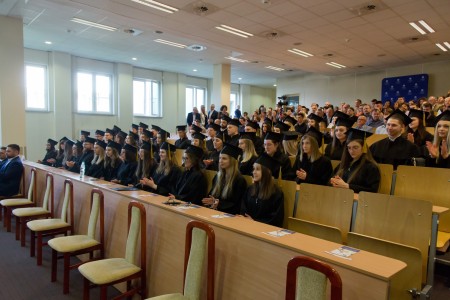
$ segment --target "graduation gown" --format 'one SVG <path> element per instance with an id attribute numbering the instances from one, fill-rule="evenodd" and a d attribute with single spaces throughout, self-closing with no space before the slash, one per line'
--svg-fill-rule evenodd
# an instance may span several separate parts
<path id="1" fill-rule="evenodd" d="M 277 159 L 281 166 L 282 178 L 284 180 L 291 180 L 291 181 L 295 180 L 295 170 L 292 168 L 290 160 L 288 156 L 280 151 L 277 151 L 272 158 Z M 280 174 L 272 174 L 275 179 L 277 179 L 279 175 Z"/>
<path id="2" fill-rule="evenodd" d="M 439 156 L 437 158 L 433 158 L 429 156 L 426 159 L 426 165 L 427 167 L 446 168 L 450 168 L 450 155 L 445 159 L 442 157 L 440 153 L 439 152 Z M 439 149 L 440 151 L 440 148 Z"/>
<path id="3" fill-rule="evenodd" d="M 117 178 L 117 174 L 120 167 L 122 163 L 121 159 L 117 160 L 116 165 L 117 166 L 113 167 L 110 165 L 109 165 L 104 168 L 104 172 L 103 176 L 105 181 L 110 181 L 113 179 Z"/>
<path id="4" fill-rule="evenodd" d="M 181 170 L 176 166 L 173 166 L 170 171 L 169 174 L 165 175 L 164 173 L 158 173 L 156 171 L 153 175 L 153 179 L 156 185 L 157 185 L 157 189 L 153 191 L 160 195 L 164 196 L 168 196 L 168 194 L 172 192 L 173 188 L 176 184 L 178 179 L 181 174 Z"/>
<path id="5" fill-rule="evenodd" d="M 49 166 L 53 165 L 52 164 L 46 161 L 49 159 L 56 159 L 58 152 L 57 154 L 57 150 L 54 149 L 52 150 L 47 151 L 41 163 L 45 165 Z"/>
<path id="6" fill-rule="evenodd" d="M 302 134 L 302 135 L 305 134 L 308 128 L 306 122 L 304 122 L 300 124 L 296 124 L 294 127 L 296 132 L 298 132 Z"/>
<path id="7" fill-rule="evenodd" d="M 420 150 L 418 146 L 410 142 L 401 136 L 392 142 L 388 137 L 375 143 L 370 146 L 370 150 L 373 156 L 377 163 L 390 164 L 394 165 L 394 170 L 396 170 L 398 165 L 411 165 L 411 158 L 420 156 Z"/>
<path id="8" fill-rule="evenodd" d="M 137 162 L 128 162 L 124 161 L 120 166 L 117 171 L 117 175 L 115 179 L 119 180 L 119 183 L 123 185 L 135 184 L 134 179 L 135 181 L 135 177 L 134 175 L 136 171 L 137 166 Z"/>
<path id="9" fill-rule="evenodd" d="M 151 188 L 145 185 L 140 184 L 140 180 L 144 177 L 143 174 L 142 170 L 142 166 L 140 167 L 139 168 L 139 163 L 136 171 L 134 180 L 136 183 L 136 187 L 140 188 L 144 190 L 149 191 L 151 190 Z M 156 162 L 154 162 L 148 173 L 150 174 L 146 177 L 149 178 L 153 178 L 153 176 L 157 168 L 157 166 Z"/>
<path id="10" fill-rule="evenodd" d="M 89 150 L 85 152 L 84 152 L 78 161 L 76 162 L 78 166 L 79 169 L 84 161 L 85 164 L 85 173 L 91 167 L 92 161 L 94 157 L 94 152 L 93 150 Z"/>
<path id="11" fill-rule="evenodd" d="M 331 160 L 341 160 L 343 152 L 345 149 L 347 145 L 345 140 L 342 144 L 340 141 L 337 141 L 336 145 L 335 145 L 333 153 L 331 153 L 332 143 L 328 144 L 325 149 L 325 156 L 329 158 Z"/>
<path id="12" fill-rule="evenodd" d="M 226 143 L 233 145 L 237 147 L 238 147 L 239 139 L 239 134 L 237 134 L 233 136 L 227 136 L 226 141 Z"/>
<path id="13" fill-rule="evenodd" d="M 209 160 L 213 160 L 212 164 L 206 167 L 207 170 L 211 170 L 218 171 L 218 165 L 220 153 L 220 151 L 217 151 L 215 148 L 213 151 L 209 153 L 208 157 L 205 159 Z"/>
<path id="14" fill-rule="evenodd" d="M 178 179 L 175 185 L 173 186 L 172 193 L 175 197 L 175 198 L 186 202 L 190 202 L 198 205 L 202 205 L 202 199 L 206 197 L 206 189 L 207 185 L 206 178 L 202 171 L 190 169 L 191 170 L 185 170 Z"/>
<path id="15" fill-rule="evenodd" d="M 80 166 L 79 161 L 81 158 L 81 156 L 75 157 L 77 156 L 73 156 L 70 161 L 74 162 L 74 165 L 71 167 L 70 168 L 67 164 L 65 165 L 64 166 L 65 169 L 71 172 L 78 173 L 80 172 Z"/>
<path id="16" fill-rule="evenodd" d="M 282 191 L 277 187 L 274 193 L 269 197 L 271 198 L 265 200 L 261 200 L 256 196 L 251 196 L 254 186 L 247 187 L 247 189 L 242 202 L 241 210 L 241 214 L 243 215 L 247 214 L 251 216 L 253 220 L 264 223 L 279 227 L 282 227 L 283 223 L 284 215 L 284 196 Z"/>
<path id="17" fill-rule="evenodd" d="M 348 180 L 352 175 L 360 164 L 362 163 L 362 158 L 350 165 L 350 167 L 346 170 L 344 172 L 341 177 L 345 182 L 349 184 L 349 188 L 353 190 L 356 193 L 363 191 L 375 193 L 377 192 L 380 184 L 381 176 L 378 167 L 374 164 L 368 161 L 367 160 L 353 179 L 351 183 L 348 182 Z M 339 169 L 340 165 L 335 168 L 335 175 Z"/>
<path id="18" fill-rule="evenodd" d="M 211 152 L 215 150 L 214 148 L 213 141 L 214 140 L 210 139 L 206 141 L 206 148 L 208 152 Z"/>
<path id="19" fill-rule="evenodd" d="M 63 167 L 62 162 L 64 158 L 64 155 L 60 155 L 59 157 L 59 152 L 58 154 L 55 158 L 55 162 L 52 166 L 56 168 L 58 168 Z"/>
<path id="20" fill-rule="evenodd" d="M 265 149 L 264 148 L 264 143 L 262 139 L 258 137 L 251 141 L 253 142 L 255 150 L 258 155 L 258 156 L 262 154 L 263 153 Z"/>
<path id="21" fill-rule="evenodd" d="M 257 156 L 253 156 L 246 162 L 239 162 L 239 170 L 242 175 L 247 175 L 252 176 L 253 170 L 253 165 L 255 161 L 256 161 L 258 157 Z"/>
<path id="22" fill-rule="evenodd" d="M 103 174 L 104 172 L 104 160 L 103 160 L 99 163 L 101 164 L 92 164 L 86 171 L 85 175 L 90 176 L 96 178 L 100 178 L 104 176 Z"/>
<path id="23" fill-rule="evenodd" d="M 331 177 L 333 171 L 332 166 L 330 159 L 324 156 L 320 156 L 317 160 L 312 163 L 305 153 L 301 162 L 298 155 L 295 161 L 294 167 L 295 165 L 295 170 L 303 169 L 307 174 L 306 179 L 302 180 L 296 177 L 296 182 L 299 184 L 303 183 L 307 183 L 319 185 L 327 185 Z"/>
<path id="24" fill-rule="evenodd" d="M 191 143 L 189 139 L 187 138 L 182 138 L 184 139 L 179 139 L 175 141 L 175 146 L 179 149 L 187 149 L 187 148 Z"/>
<path id="25" fill-rule="evenodd" d="M 217 209 L 218 210 L 225 213 L 235 214 L 239 214 L 242 200 L 244 194 L 243 191 L 245 191 L 247 187 L 247 184 L 245 180 L 239 173 L 234 180 L 232 184 L 232 190 L 230 195 L 226 198 L 221 198 L 221 196 L 214 196 L 219 199 L 219 203 Z M 213 179 L 212 188 L 208 195 L 212 195 L 212 191 L 216 184 L 217 178 L 216 174 Z"/>
<path id="26" fill-rule="evenodd" d="M 432 143 L 434 138 L 434 136 L 430 133 L 426 131 L 425 130 L 425 135 L 423 139 L 420 136 L 418 130 L 414 131 L 413 130 L 409 128 L 408 131 L 408 133 L 413 133 L 414 140 L 414 144 L 416 144 L 420 149 L 420 156 L 423 157 L 428 157 L 429 155 L 428 150 L 426 147 L 426 142 L 428 141 Z"/>

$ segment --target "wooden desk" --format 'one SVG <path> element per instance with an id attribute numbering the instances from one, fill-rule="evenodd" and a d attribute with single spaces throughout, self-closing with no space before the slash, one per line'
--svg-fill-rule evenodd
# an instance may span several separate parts
<path id="1" fill-rule="evenodd" d="M 189 220 L 196 219 L 207 222 L 214 228 L 216 235 L 216 276 L 215 299 L 283 299 L 285 291 L 286 267 L 290 257 L 301 255 L 317 258 L 333 266 L 339 273 L 343 281 L 343 291 L 344 299 L 388 299 L 390 278 L 407 266 L 403 262 L 364 251 L 357 253 L 349 260 L 336 257 L 325 252 L 339 248 L 339 244 L 296 233 L 281 237 L 273 237 L 264 233 L 281 229 L 239 217 L 217 219 L 210 216 L 220 213 L 206 208 L 199 208 L 184 210 L 162 204 L 167 198 L 141 191 L 118 192 L 109 189 L 116 185 L 101 180 L 91 181 L 89 177 L 79 180 L 80 175 L 25 161 L 27 175 L 31 166 L 38 168 L 38 185 L 43 186 L 45 172 L 50 171 L 54 174 L 56 212 L 62 204 L 63 182 L 66 178 L 72 178 L 74 186 L 75 233 L 85 233 L 87 230 L 90 190 L 95 187 L 100 188 L 105 195 L 105 219 L 106 257 L 123 257 L 125 248 L 127 221 L 127 205 L 132 199 L 144 203 L 147 211 L 147 252 L 148 284 L 149 296 L 182 291 L 185 227 Z M 44 193 L 41 187 L 37 193 Z"/>

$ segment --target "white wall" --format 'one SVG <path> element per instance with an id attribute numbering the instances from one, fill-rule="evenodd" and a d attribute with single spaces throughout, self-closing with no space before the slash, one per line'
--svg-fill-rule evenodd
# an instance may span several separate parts
<path id="1" fill-rule="evenodd" d="M 326 101 L 329 101 L 335 105 L 339 105 L 342 101 L 353 105 L 355 99 L 359 98 L 367 102 L 374 98 L 381 99 L 381 80 L 386 77 L 403 76 L 424 73 L 429 74 L 429 95 L 445 95 L 450 89 L 450 60 L 445 61 L 426 63 L 401 67 L 391 68 L 376 72 L 336 76 L 308 75 L 297 77 L 284 78 L 277 81 L 277 95 L 292 94 L 300 94 L 300 104 L 308 106 L 314 102 L 322 104 Z"/>

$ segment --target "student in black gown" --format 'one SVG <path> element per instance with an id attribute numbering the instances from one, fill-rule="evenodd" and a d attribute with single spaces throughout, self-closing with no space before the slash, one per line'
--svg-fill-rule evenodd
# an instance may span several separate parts
<path id="1" fill-rule="evenodd" d="M 261 130 L 261 134 L 260 138 L 261 138 L 263 145 L 264 143 L 264 141 L 266 134 L 272 131 L 273 127 L 273 123 L 270 119 L 266 118 L 265 118 L 263 123 L 262 126 Z M 264 144 L 263 146 L 264 149 Z"/>
<path id="2" fill-rule="evenodd" d="M 408 126 L 412 120 L 401 111 L 397 109 L 389 116 L 387 118 L 386 128 L 388 137 L 377 142 L 376 142 L 370 146 L 370 150 L 376 162 L 384 164 L 392 164 L 395 171 L 398 165 L 411 165 L 413 158 L 420 157 L 420 150 L 418 146 L 412 143 L 403 137 L 402 134 L 405 130 L 405 126 Z"/>
<path id="3" fill-rule="evenodd" d="M 206 149 L 208 153 L 208 156 L 214 149 L 214 145 L 213 143 L 217 133 L 220 132 L 220 125 L 218 125 L 214 123 L 211 124 L 210 123 L 207 129 L 207 135 L 209 138 L 206 142 Z"/>
<path id="4" fill-rule="evenodd" d="M 344 151 L 341 162 L 335 169 L 334 176 L 330 179 L 330 183 L 333 187 L 346 188 L 351 189 L 356 193 L 363 191 L 375 193 L 377 192 L 380 184 L 381 177 L 379 169 L 376 163 L 373 159 L 370 152 L 365 144 L 365 139 L 373 133 L 351 128 L 348 134 L 347 145 Z"/>
<path id="5" fill-rule="evenodd" d="M 210 152 L 208 156 L 203 162 L 204 165 L 207 170 L 211 170 L 218 171 L 219 159 L 220 153 L 224 146 L 225 134 L 219 131 L 217 131 L 216 136 L 213 141 L 214 150 Z"/>
<path id="6" fill-rule="evenodd" d="M 57 143 L 58 142 L 54 140 L 49 138 L 47 141 L 46 148 L 46 153 L 43 159 L 42 160 L 38 160 L 37 162 L 48 166 L 50 166 L 53 164 L 48 160 L 52 159 L 56 159 L 57 154 L 58 154 L 55 148 L 55 146 Z"/>
<path id="7" fill-rule="evenodd" d="M 295 174 L 290 161 L 289 157 L 284 153 L 283 154 L 282 139 L 283 135 L 279 133 L 269 132 L 266 136 L 264 142 L 265 153 L 277 160 L 281 166 L 281 175 L 283 180 L 295 180 Z M 279 176 L 279 174 L 272 174 L 277 179 Z"/>
<path id="8" fill-rule="evenodd" d="M 164 130 L 165 129 L 160 129 L 156 135 L 156 137 L 153 149 L 156 154 L 159 154 L 160 152 L 161 145 L 166 142 L 169 137 L 170 137 L 170 133 Z M 155 159 L 159 164 L 160 160 L 160 156 L 159 155 L 155 155 Z"/>
<path id="9" fill-rule="evenodd" d="M 120 144 L 113 142 L 109 142 L 107 145 L 105 155 L 104 169 L 103 178 L 106 181 L 110 181 L 113 179 L 117 178 L 117 173 L 122 163 L 122 161 L 120 158 L 120 153 L 122 148 Z"/>
<path id="10" fill-rule="evenodd" d="M 256 154 L 259 156 L 260 155 L 264 152 L 264 146 L 263 139 L 257 136 L 258 131 L 259 133 L 260 128 L 258 122 L 248 120 L 244 128 L 246 133 L 247 132 L 254 133 L 254 137 L 252 139 Z"/>
<path id="11" fill-rule="evenodd" d="M 240 134 L 238 145 L 239 148 L 242 149 L 243 153 L 239 160 L 239 170 L 242 175 L 252 176 L 253 170 L 253 165 L 256 160 L 258 156 L 254 147 L 253 141 L 257 138 L 256 136 L 256 132 L 246 132 Z"/>
<path id="12" fill-rule="evenodd" d="M 140 136 L 132 131 L 129 131 L 129 132 L 125 139 L 125 143 L 133 146 L 138 147 L 139 137 Z"/>
<path id="13" fill-rule="evenodd" d="M 78 162 L 81 158 L 83 153 L 83 142 L 79 141 L 76 141 L 72 147 L 72 156 L 71 160 L 66 161 L 64 168 L 69 171 L 76 173 L 79 173 L 79 166 Z"/>
<path id="14" fill-rule="evenodd" d="M 187 126 L 185 125 L 178 125 L 180 126 L 176 126 L 177 131 L 179 138 L 179 139 L 175 141 L 175 145 L 177 148 L 178 149 L 188 149 L 186 148 L 190 145 L 190 141 L 187 137 L 186 134 L 186 130 Z"/>
<path id="15" fill-rule="evenodd" d="M 137 148 L 127 144 L 122 147 L 120 158 L 122 159 L 122 163 L 118 169 L 117 174 L 115 178 L 110 181 L 114 183 L 118 183 L 122 185 L 126 185 L 126 186 L 135 184 L 134 180 L 135 180 L 134 174 L 135 174 L 137 166 Z"/>
<path id="16" fill-rule="evenodd" d="M 79 160 L 76 163 L 78 167 L 78 171 L 84 162 L 85 170 L 85 171 L 89 170 L 90 166 L 91 168 L 92 161 L 94 157 L 94 152 L 93 148 L 96 141 L 95 139 L 90 137 L 86 137 L 84 142 L 83 145 L 83 153 Z"/>
<path id="17" fill-rule="evenodd" d="M 57 151 L 57 155 L 55 159 L 51 159 L 48 161 L 52 164 L 50 165 L 57 168 L 63 167 L 62 160 L 63 162 L 64 157 L 65 143 L 68 139 L 67 137 L 63 137 L 59 142 L 59 146 Z"/>
<path id="18" fill-rule="evenodd" d="M 420 149 L 421 157 L 425 157 L 429 156 L 426 146 L 426 142 L 432 142 L 434 137 L 426 129 L 424 124 L 427 116 L 428 116 L 429 112 L 421 111 L 423 110 L 410 109 L 408 115 L 412 121 L 408 126 L 407 131 L 407 140 L 417 145 Z"/>
<path id="19" fill-rule="evenodd" d="M 70 162 L 74 160 L 73 156 L 73 147 L 75 144 L 75 142 L 71 140 L 66 140 L 64 146 L 64 155 L 63 159 L 61 163 L 61 167 L 58 168 L 65 169 L 68 167 L 68 162 Z"/>
<path id="20" fill-rule="evenodd" d="M 183 160 L 184 170 L 178 179 L 172 190 L 172 192 L 169 196 L 169 199 L 175 199 L 193 203 L 198 205 L 202 205 L 202 200 L 206 195 L 207 191 L 206 189 L 207 185 L 206 178 L 200 167 L 200 158 L 202 154 L 202 149 L 196 146 L 190 145 L 183 155 Z"/>
<path id="21" fill-rule="evenodd" d="M 153 174 L 151 178 L 145 178 L 141 179 L 140 183 L 148 187 L 151 191 L 163 196 L 168 196 L 172 190 L 176 183 L 181 173 L 180 169 L 177 165 L 175 159 L 175 155 L 176 147 L 164 141 L 161 145 L 159 152 L 160 161 L 157 168 Z"/>
<path id="22" fill-rule="evenodd" d="M 91 166 L 87 169 L 85 174 L 92 177 L 96 178 L 100 178 L 104 177 L 104 172 L 105 152 L 107 144 L 105 142 L 101 141 L 96 141 L 94 145 L 94 157 L 91 163 Z"/>
<path id="23" fill-rule="evenodd" d="M 436 120 L 437 124 L 436 125 L 434 138 L 433 142 L 427 142 L 426 145 L 429 155 L 426 162 L 428 166 L 432 167 L 445 168 L 450 168 L 450 129 L 450 111 L 446 110 L 437 117 Z"/>
<path id="24" fill-rule="evenodd" d="M 191 144 L 202 149 L 203 153 L 203 155 L 201 158 L 201 168 L 205 168 L 205 166 L 203 164 L 203 160 L 207 157 L 207 153 L 205 141 L 206 136 L 205 135 L 201 133 L 195 132 L 192 136 L 192 140 Z"/>
<path id="25" fill-rule="evenodd" d="M 227 127 L 227 134 L 228 136 L 226 142 L 232 145 L 237 147 L 238 146 L 239 134 L 239 128 L 240 124 L 238 119 L 232 119 L 228 122 Z"/>
<path id="26" fill-rule="evenodd" d="M 318 131 L 314 127 L 310 127 L 305 135 L 301 139 L 300 151 L 296 158 L 294 165 L 296 172 L 296 182 L 300 184 L 303 183 L 307 183 L 319 185 L 327 185 L 332 174 L 332 168 L 331 161 L 320 153 L 319 148 L 322 142 L 322 133 Z"/>
<path id="27" fill-rule="evenodd" d="M 280 166 L 278 162 L 266 154 L 262 154 L 254 163 L 253 176 L 254 183 L 248 187 L 244 196 L 241 207 L 241 215 L 259 222 L 281 227 L 283 223 L 284 213 L 284 195 L 280 188 L 276 185 L 272 175 L 278 173 Z"/>
<path id="28" fill-rule="evenodd" d="M 327 145 L 325 149 L 325 156 L 332 160 L 341 160 L 342 155 L 346 147 L 347 135 L 347 131 L 353 126 L 353 121 L 349 119 L 348 115 L 343 114 L 343 113 L 338 111 L 335 115 L 338 115 L 333 131 L 334 132 L 332 142 Z M 341 116 L 341 114 L 344 115 L 346 116 Z"/>
<path id="29" fill-rule="evenodd" d="M 239 213 L 243 195 L 247 185 L 245 180 L 240 173 L 238 169 L 238 159 L 241 154 L 242 156 L 242 150 L 235 146 L 228 144 L 227 143 L 220 153 L 219 162 L 219 171 L 213 179 L 212 189 L 209 193 L 209 196 L 202 200 L 203 205 L 208 206 L 213 209 L 216 209 L 224 213 L 237 214 Z"/>
<path id="30" fill-rule="evenodd" d="M 137 187 L 148 191 L 148 186 L 141 183 L 144 178 L 148 179 L 152 177 L 158 165 L 154 159 L 152 151 L 152 145 L 147 142 L 143 142 L 140 148 L 139 153 L 139 157 L 138 164 L 135 175 L 136 179 L 135 180 L 137 183 Z"/>

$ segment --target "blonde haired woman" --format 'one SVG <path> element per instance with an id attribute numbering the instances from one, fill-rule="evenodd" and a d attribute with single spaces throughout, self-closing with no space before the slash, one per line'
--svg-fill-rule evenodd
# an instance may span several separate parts
<path id="1" fill-rule="evenodd" d="M 450 111 L 446 110 L 437 117 L 437 124 L 435 129 L 435 133 L 433 143 L 430 142 L 426 142 L 426 146 L 428 150 L 429 154 L 429 158 L 427 158 L 427 166 L 443 168 L 450 168 Z"/>
<path id="2" fill-rule="evenodd" d="M 99 178 L 103 177 L 104 169 L 105 154 L 105 150 L 107 145 L 105 142 L 101 141 L 97 141 L 94 145 L 94 157 L 89 168 L 86 172 L 86 175 L 92 177 Z"/>
<path id="3" fill-rule="evenodd" d="M 122 163 L 122 161 L 120 158 L 121 145 L 115 142 L 112 141 L 107 144 L 106 150 L 106 154 L 104 162 L 104 168 L 103 179 L 106 181 L 110 181 L 115 178 L 116 178 L 118 169 Z"/>
<path id="4" fill-rule="evenodd" d="M 239 170 L 242 175 L 247 175 L 252 176 L 253 168 L 253 164 L 256 160 L 258 156 L 255 149 L 253 142 L 257 138 L 255 132 L 245 132 L 247 133 L 242 133 L 239 139 L 238 143 L 238 147 L 243 151 L 243 155 L 239 158 Z"/>
<path id="5" fill-rule="evenodd" d="M 226 213 L 235 214 L 239 213 L 243 195 L 247 185 L 245 180 L 240 173 L 238 169 L 238 161 L 239 157 L 242 153 L 241 149 L 227 143 L 221 152 L 219 158 L 219 170 L 213 180 L 212 190 L 210 192 L 208 197 L 202 200 L 203 205 L 209 206 L 209 207 Z"/>

